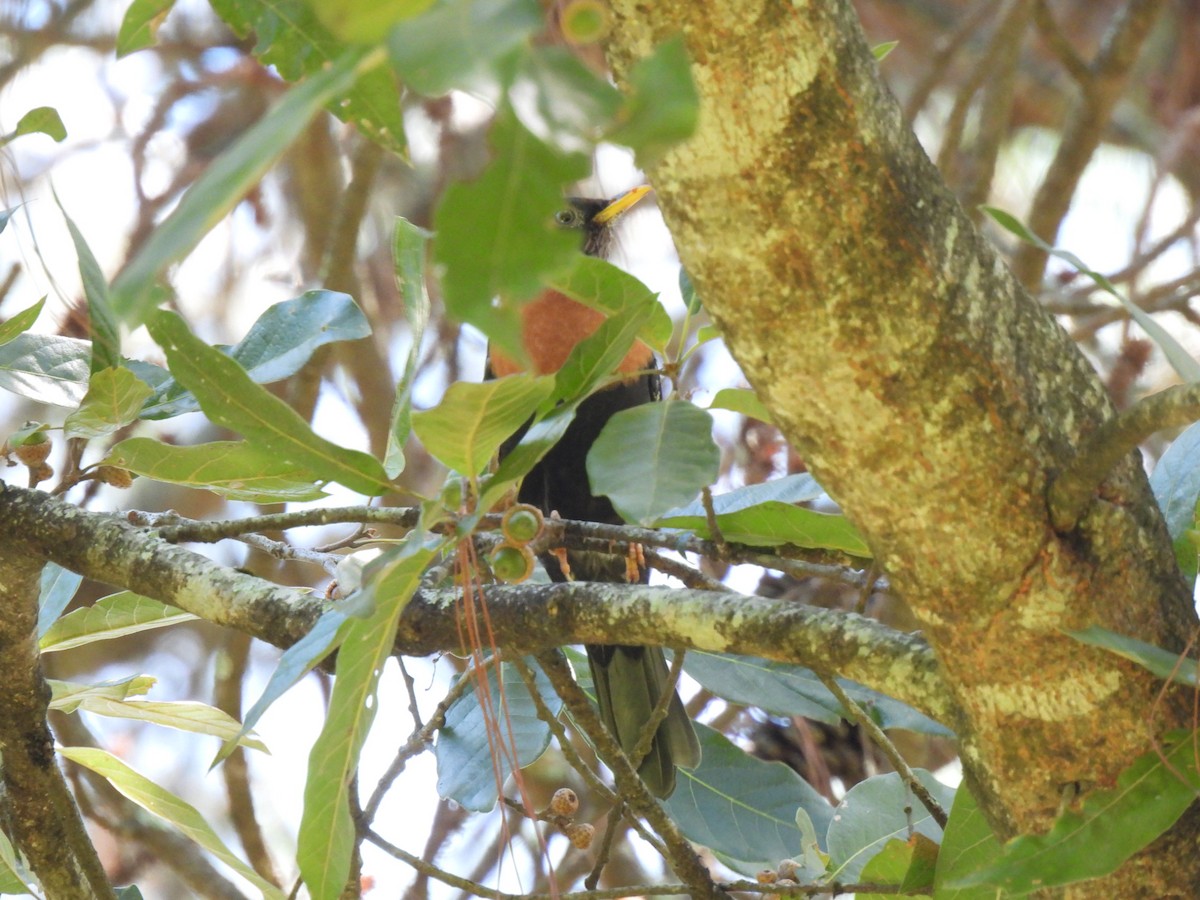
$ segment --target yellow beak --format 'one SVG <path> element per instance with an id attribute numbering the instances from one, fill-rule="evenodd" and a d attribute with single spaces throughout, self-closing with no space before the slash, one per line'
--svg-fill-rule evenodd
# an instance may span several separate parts
<path id="1" fill-rule="evenodd" d="M 648 184 L 634 188 L 622 194 L 593 216 L 592 221 L 597 224 L 608 224 L 632 207 L 653 190 Z"/>

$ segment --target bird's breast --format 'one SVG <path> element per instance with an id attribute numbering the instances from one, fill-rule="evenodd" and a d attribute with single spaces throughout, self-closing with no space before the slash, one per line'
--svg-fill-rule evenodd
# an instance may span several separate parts
<path id="1" fill-rule="evenodd" d="M 495 349 L 491 355 L 491 370 L 498 378 L 523 371 L 531 371 L 535 374 L 551 374 L 559 370 L 577 344 L 594 333 L 604 321 L 604 315 L 556 291 L 548 290 L 521 308 L 523 341 L 531 367 L 527 369 Z M 618 367 L 618 372 L 629 375 L 652 366 L 652 352 L 643 342 L 637 340 Z"/>

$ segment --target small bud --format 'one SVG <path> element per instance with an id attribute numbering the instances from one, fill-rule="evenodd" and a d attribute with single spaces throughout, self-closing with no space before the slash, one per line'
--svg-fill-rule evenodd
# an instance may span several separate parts
<path id="1" fill-rule="evenodd" d="M 602 39 L 608 32 L 610 25 L 610 16 L 605 6 L 596 0 L 572 0 L 562 11 L 560 19 L 562 32 L 567 41 L 576 45 L 590 44 Z"/>
<path id="2" fill-rule="evenodd" d="M 52 442 L 44 438 L 37 442 L 31 441 L 16 447 L 13 452 L 17 459 L 23 464 L 31 468 L 35 468 L 46 461 L 52 449 Z"/>
<path id="3" fill-rule="evenodd" d="M 783 859 L 778 866 L 778 875 L 780 879 L 794 879 L 801 868 L 800 863 L 792 859 Z"/>
<path id="4" fill-rule="evenodd" d="M 41 463 L 37 465 L 30 467 L 30 484 L 38 484 L 53 477 L 54 473 L 53 467 L 46 463 Z"/>
<path id="5" fill-rule="evenodd" d="M 579 809 L 579 800 L 577 794 L 569 788 L 560 788 L 554 794 L 550 803 L 549 808 L 552 813 L 559 816 L 573 816 Z"/>
<path id="6" fill-rule="evenodd" d="M 528 504 L 517 504 L 505 512 L 501 524 L 501 529 L 506 540 L 512 543 L 521 545 L 529 543 L 539 536 L 543 528 L 544 517 L 540 510 Z"/>
<path id="7" fill-rule="evenodd" d="M 755 877 L 756 881 L 761 884 L 770 884 L 775 882 L 778 874 L 773 870 L 769 869 L 759 870 Z"/>
<path id="8" fill-rule="evenodd" d="M 97 468 L 96 473 L 97 479 L 103 483 L 108 484 L 121 489 L 129 488 L 133 481 L 133 476 L 128 470 L 113 466 L 103 465 Z"/>
<path id="9" fill-rule="evenodd" d="M 574 847 L 581 850 L 585 850 L 589 848 L 594 840 L 595 830 L 592 825 L 584 823 L 572 823 L 564 828 L 564 832 Z"/>

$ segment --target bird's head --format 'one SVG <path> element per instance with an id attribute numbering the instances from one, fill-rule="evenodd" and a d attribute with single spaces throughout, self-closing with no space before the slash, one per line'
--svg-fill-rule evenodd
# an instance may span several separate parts
<path id="1" fill-rule="evenodd" d="M 567 203 L 555 216 L 556 223 L 559 227 L 579 230 L 583 233 L 582 248 L 585 254 L 602 258 L 608 257 L 614 239 L 613 224 L 626 212 L 651 192 L 651 187 L 643 185 L 632 189 L 612 199 L 600 199 L 576 197 L 568 198 Z"/>

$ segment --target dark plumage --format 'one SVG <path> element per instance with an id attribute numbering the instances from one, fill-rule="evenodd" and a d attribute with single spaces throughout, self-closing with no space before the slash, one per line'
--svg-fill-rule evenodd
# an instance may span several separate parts
<path id="1" fill-rule="evenodd" d="M 581 403 L 575 418 L 562 439 L 524 479 L 518 498 L 549 513 L 555 511 L 563 518 L 615 524 L 622 521 L 606 497 L 592 495 L 585 466 L 588 451 L 611 416 L 624 409 L 661 399 L 659 376 L 642 373 L 596 393 Z M 598 645 L 586 647 L 602 719 L 627 753 L 633 750 L 652 711 L 667 688 L 668 669 L 662 649 L 620 645 Z M 570 349 L 597 327 L 601 319 L 579 314 L 578 304 L 552 291 L 527 307 L 524 332 L 528 352 L 538 372 L 556 369 Z M 674 790 L 676 766 L 695 767 L 701 754 L 694 730 L 678 695 L 674 695 L 639 773 L 653 793 L 664 798 Z M 612 223 L 645 193 L 644 189 L 635 196 L 625 195 L 612 201 L 573 197 L 555 219 L 563 227 L 580 229 L 585 253 L 607 257 L 613 242 Z M 571 551 L 567 556 L 573 579 L 583 581 L 625 582 L 626 566 L 619 556 Z M 638 342 L 619 369 L 630 373 L 653 366 L 651 350 Z M 567 580 L 556 558 L 548 555 L 542 560 L 552 581 Z M 492 364 L 499 375 L 514 370 L 494 357 Z M 500 451 L 502 455 L 514 446 L 519 434 Z M 538 346 L 548 341 L 561 342 L 555 347 Z"/>

